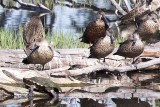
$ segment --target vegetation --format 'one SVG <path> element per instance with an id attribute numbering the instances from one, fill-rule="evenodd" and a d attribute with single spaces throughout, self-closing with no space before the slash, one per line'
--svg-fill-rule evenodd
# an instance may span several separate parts
<path id="1" fill-rule="evenodd" d="M 81 42 L 80 41 L 77 36 L 76 38 L 75 35 L 70 33 L 67 34 L 62 32 L 54 32 L 56 33 L 48 34 L 47 34 L 45 38 L 47 38 L 51 43 L 54 48 L 87 48 L 90 46 L 87 44 L 85 44 Z M 7 30 L 3 28 L 0 29 L 0 49 L 22 49 L 24 46 L 22 40 L 22 28 L 20 25 L 19 30 L 17 34 L 14 30 L 8 30 L 7 28 Z"/>
<path id="2" fill-rule="evenodd" d="M 69 33 L 59 32 L 57 31 L 51 34 L 46 34 L 45 38 L 47 38 L 51 43 L 54 49 L 55 48 L 89 48 L 89 45 L 81 42 L 80 41 L 79 37 L 76 37 L 74 33 Z M 10 29 L 10 30 L 8 29 L 0 28 L 0 49 L 22 49 L 24 46 L 22 40 L 22 34 L 23 30 L 21 25 L 19 28 L 18 34 L 16 31 Z M 115 41 L 116 48 L 118 46 L 120 42 L 124 41 L 125 39 L 121 37 L 118 37 Z"/>

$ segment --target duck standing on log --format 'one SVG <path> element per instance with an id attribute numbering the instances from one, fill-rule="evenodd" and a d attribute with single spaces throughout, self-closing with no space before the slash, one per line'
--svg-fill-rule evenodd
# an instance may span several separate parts
<path id="1" fill-rule="evenodd" d="M 47 63 L 52 60 L 53 56 L 53 51 L 51 46 L 47 39 L 43 38 L 44 33 L 45 34 L 43 26 L 40 18 L 40 17 L 45 14 L 39 14 L 39 15 L 32 17 L 29 22 L 26 23 L 23 30 L 23 41 L 25 46 L 26 46 L 24 50 L 27 56 L 27 57 L 23 59 L 22 63 L 27 64 L 41 64 L 43 66 L 42 69 L 43 71 L 44 69 L 44 65 Z"/>
<path id="2" fill-rule="evenodd" d="M 113 34 L 111 29 L 108 29 L 106 32 L 106 33 L 105 37 L 101 37 L 96 41 L 94 43 L 90 48 L 90 54 L 89 58 L 98 58 L 96 59 L 104 58 L 103 62 L 105 62 L 105 57 L 107 56 L 113 51 L 115 46 L 114 45 L 114 39 Z"/>
<path id="3" fill-rule="evenodd" d="M 130 37 L 125 41 L 121 43 L 120 44 L 120 45 L 116 53 L 113 54 L 115 55 L 119 55 L 125 57 L 125 59 L 128 58 L 133 58 L 133 62 L 131 63 L 134 63 L 134 59 L 140 55 L 140 53 L 141 55 L 144 49 L 144 45 L 140 38 L 138 33 L 137 32 L 136 30 L 131 37 Z"/>
<path id="4" fill-rule="evenodd" d="M 25 64 L 41 64 L 43 66 L 42 69 L 43 71 L 44 69 L 44 65 L 50 61 L 52 60 L 54 52 L 53 54 L 53 52 L 52 48 L 49 43 L 45 38 L 40 38 L 36 40 L 35 45 L 34 45 L 32 50 L 31 53 L 26 57 L 28 58 L 24 58 L 22 62 Z"/>
<path id="5" fill-rule="evenodd" d="M 83 39 L 80 41 L 88 44 L 93 44 L 98 38 L 103 37 L 106 35 L 106 31 L 109 27 L 109 25 L 107 24 L 109 21 L 108 17 L 107 19 L 104 12 L 100 11 L 99 11 L 97 15 L 97 17 L 96 21 L 93 21 L 89 23 L 84 32 L 82 37 L 79 38 Z"/>

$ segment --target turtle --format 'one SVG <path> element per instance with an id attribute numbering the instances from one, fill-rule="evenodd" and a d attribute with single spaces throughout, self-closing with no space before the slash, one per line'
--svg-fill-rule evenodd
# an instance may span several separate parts
<path id="1" fill-rule="evenodd" d="M 38 90 L 37 91 L 49 94 L 50 96 L 58 99 L 58 94 L 63 91 L 61 89 L 58 85 L 58 84 L 55 83 L 48 78 L 40 77 L 32 77 L 30 78 L 23 78 L 23 83 L 24 81 L 25 86 L 30 87 L 32 86 L 34 89 L 34 90 Z M 30 93 L 29 94 L 30 96 Z"/>

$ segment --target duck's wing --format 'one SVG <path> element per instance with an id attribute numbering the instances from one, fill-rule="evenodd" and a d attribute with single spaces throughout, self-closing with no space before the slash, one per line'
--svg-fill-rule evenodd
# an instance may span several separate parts
<path id="1" fill-rule="evenodd" d="M 45 34 L 44 30 L 40 17 L 36 16 L 32 17 L 24 26 L 23 31 L 23 42 L 27 48 L 31 43 L 35 42 L 36 39 L 39 38 L 43 37 L 44 33 Z"/>

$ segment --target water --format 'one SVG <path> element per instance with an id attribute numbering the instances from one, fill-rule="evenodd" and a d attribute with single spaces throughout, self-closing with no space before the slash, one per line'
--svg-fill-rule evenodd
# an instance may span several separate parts
<path id="1" fill-rule="evenodd" d="M 48 28 L 50 32 L 57 32 L 71 33 L 76 35 L 74 36 L 79 36 L 88 24 L 89 22 L 94 20 L 95 18 L 96 12 L 91 10 L 92 9 L 78 8 L 72 8 L 64 6 L 59 5 L 55 5 L 52 11 L 54 13 L 52 14 L 47 14 L 44 19 L 45 20 L 42 20 L 44 25 L 47 30 Z M 7 29 L 13 29 L 17 30 L 19 25 L 23 25 L 33 16 L 33 12 L 32 12 L 25 10 L 12 10 L 14 9 L 9 10 L 3 9 L 0 5 L 0 27 L 3 27 Z M 110 9 L 113 8 L 110 3 L 109 1 L 103 0 L 94 0 L 93 4 L 97 6 L 98 7 Z M 78 1 L 83 3 L 85 1 L 83 0 L 78 0 Z"/>
<path id="2" fill-rule="evenodd" d="M 82 98 L 70 97 L 67 97 L 60 99 L 60 101 L 57 101 L 53 102 L 52 100 L 46 99 L 35 100 L 31 102 L 32 101 L 23 101 L 22 99 L 20 102 L 18 98 L 11 103 L 6 105 L 0 104 L 0 107 L 159 107 L 159 101 L 158 99 L 150 98 L 135 98 L 137 97 L 131 98 L 124 98 L 126 99 L 118 98 L 105 98 L 101 99 L 91 98 Z M 18 102 L 20 103 L 16 103 L 16 100 Z M 13 103 L 14 101 L 15 103 Z"/>

